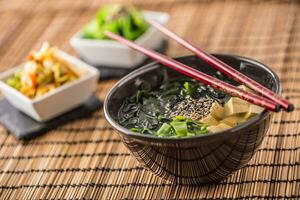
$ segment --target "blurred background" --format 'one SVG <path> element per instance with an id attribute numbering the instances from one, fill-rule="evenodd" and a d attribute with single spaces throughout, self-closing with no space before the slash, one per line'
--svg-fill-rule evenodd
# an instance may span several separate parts
<path id="1" fill-rule="evenodd" d="M 29 141 L 17 141 L 4 127 L 0 126 L 0 196 L 4 198 L 34 199 L 49 198 L 73 199 L 96 198 L 101 195 L 103 199 L 135 198 L 164 199 L 206 198 L 233 199 L 251 198 L 264 199 L 268 198 L 295 199 L 299 198 L 299 176 L 300 138 L 299 113 L 300 97 L 299 93 L 300 53 L 300 0 L 268 0 L 264 1 L 254 0 L 156 0 L 116 1 L 84 0 L 0 0 L 0 71 L 2 72 L 23 62 L 30 50 L 39 48 L 42 42 L 47 41 L 65 51 L 78 56 L 69 43 L 70 38 L 90 20 L 101 5 L 112 3 L 132 4 L 144 10 L 162 11 L 169 13 L 170 19 L 167 25 L 170 29 L 202 48 L 213 53 L 231 53 L 253 58 L 264 63 L 274 70 L 281 79 L 284 96 L 290 99 L 295 105 L 296 111 L 292 113 L 281 112 L 273 117 L 271 127 L 261 147 L 249 164 L 225 181 L 219 184 L 193 188 L 184 186 L 178 186 L 170 184 L 141 167 L 125 148 L 104 118 L 101 110 L 88 119 L 78 120 L 51 131 L 44 135 Z M 99 82 L 96 95 L 103 101 L 108 91 L 117 80 L 113 79 Z M 190 53 L 173 41 L 169 41 L 167 55 L 174 57 Z"/>
<path id="2" fill-rule="evenodd" d="M 287 47 L 290 50 L 297 39 L 295 35 L 299 28 L 299 3 L 295 1 L 224 1 L 213 0 L 211 1 L 195 0 L 185 0 L 127 1 L 55 0 L 28 0 L 24 1 L 14 0 L 0 0 L 0 7 L 1 30 L 0 35 L 0 65 L 2 70 L 20 63 L 30 49 L 39 47 L 42 42 L 46 40 L 69 52 L 75 53 L 69 45 L 69 39 L 74 34 L 95 15 L 95 13 L 101 4 L 114 3 L 119 3 L 132 4 L 142 9 L 168 12 L 171 16 L 168 27 L 203 48 L 211 52 L 222 52 L 238 54 L 251 57 L 262 61 L 278 70 L 277 66 L 282 67 L 286 53 Z M 176 56 L 189 53 L 184 49 L 178 46 L 175 42 L 171 42 L 168 49 L 167 54 L 172 56 Z"/>

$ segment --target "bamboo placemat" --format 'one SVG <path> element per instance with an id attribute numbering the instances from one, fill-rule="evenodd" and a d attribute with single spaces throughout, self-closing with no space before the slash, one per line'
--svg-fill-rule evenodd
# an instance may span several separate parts
<path id="1" fill-rule="evenodd" d="M 157 177 L 141 167 L 125 148 L 117 135 L 105 120 L 101 110 L 89 119 L 78 120 L 61 127 L 35 139 L 25 142 L 18 141 L 0 126 L 0 199 L 161 199 L 198 199 L 202 198 L 215 199 L 275 199 L 295 199 L 300 198 L 300 81 L 300 4 L 296 1 L 221 1 L 145 0 L 141 1 L 135 0 L 134 3 L 144 9 L 165 11 L 171 14 L 170 28 L 211 52 L 224 52 L 247 56 L 261 61 L 276 71 L 282 80 L 283 94 L 295 103 L 296 109 L 293 113 L 280 113 L 273 116 L 272 125 L 262 145 L 249 164 L 221 183 L 195 187 L 174 185 Z M 46 40 L 75 55 L 68 42 L 71 36 L 85 23 L 91 18 L 102 1 L 60 0 L 43 1 L 29 0 L 1 0 L 0 5 L 0 70 L 3 71 L 22 62 L 29 50 L 40 46 L 41 42 Z M 97 95 L 103 100 L 107 92 L 116 81 L 115 80 L 99 82 Z M 185 50 L 171 41 L 167 54 L 173 56 L 187 54 Z"/>

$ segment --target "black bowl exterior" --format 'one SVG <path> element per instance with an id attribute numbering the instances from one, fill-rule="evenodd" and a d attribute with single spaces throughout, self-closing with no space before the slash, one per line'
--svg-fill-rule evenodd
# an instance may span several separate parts
<path id="1" fill-rule="evenodd" d="M 184 138 L 172 139 L 134 133 L 120 126 L 116 121 L 118 111 L 125 97 L 129 96 L 136 92 L 134 85 L 135 82 L 145 80 L 150 82 L 154 88 L 160 81 L 160 74 L 166 68 L 156 63 L 152 63 L 133 72 L 125 77 L 116 84 L 108 94 L 104 104 L 104 109 L 105 115 L 110 124 L 118 131 L 121 138 L 124 143 L 136 158 L 145 166 L 159 176 L 176 183 L 187 184 L 199 184 L 220 181 L 242 167 L 249 161 L 260 146 L 270 124 L 270 112 L 265 110 L 263 113 L 254 117 L 250 120 L 234 128 L 221 132 L 198 136 L 190 138 Z M 227 55 L 215 55 L 220 59 L 236 69 L 247 75 L 274 91 L 280 93 L 280 85 L 278 77 L 269 69 L 264 65 L 253 60 L 237 56 Z M 199 59 L 194 56 L 185 56 L 177 59 L 181 62 L 205 72 L 211 72 L 215 70 Z M 171 70 L 166 70 L 170 77 L 181 75 Z"/>

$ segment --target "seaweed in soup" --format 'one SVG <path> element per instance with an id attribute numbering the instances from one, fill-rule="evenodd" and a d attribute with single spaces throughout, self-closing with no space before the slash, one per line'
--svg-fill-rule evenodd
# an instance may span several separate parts
<path id="1" fill-rule="evenodd" d="M 118 113 L 118 120 L 121 125 L 133 131 L 148 134 L 156 135 L 162 126 L 167 127 L 166 123 L 172 123 L 172 119 L 176 117 L 173 111 L 180 102 L 196 102 L 200 99 L 206 103 L 208 103 L 206 111 L 202 113 L 208 114 L 209 106 L 215 101 L 221 102 L 225 101 L 228 95 L 203 84 L 193 79 L 183 76 L 169 78 L 164 72 L 163 77 L 157 87 L 152 88 L 148 82 L 139 80 L 137 84 L 137 90 L 136 94 L 126 98 Z M 186 119 L 181 118 L 172 124 L 183 124 L 182 126 L 192 127 L 191 124 L 195 125 L 192 129 L 196 129 L 195 123 L 200 126 L 198 122 L 192 122 L 195 118 L 190 118 L 189 115 L 185 115 Z M 183 113 L 179 113 L 177 114 L 183 115 Z"/>

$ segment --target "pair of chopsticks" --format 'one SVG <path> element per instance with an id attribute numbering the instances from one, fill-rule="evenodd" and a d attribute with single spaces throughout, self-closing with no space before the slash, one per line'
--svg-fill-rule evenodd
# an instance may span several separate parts
<path id="1" fill-rule="evenodd" d="M 178 72 L 197 80 L 214 88 L 220 90 L 233 96 L 238 97 L 256 105 L 263 107 L 271 111 L 275 112 L 279 112 L 282 108 L 287 111 L 290 112 L 294 110 L 294 105 L 282 98 L 270 90 L 236 70 L 232 68 L 228 65 L 205 51 L 198 48 L 169 30 L 165 27 L 157 22 L 153 20 L 148 20 L 149 23 L 168 36 L 173 39 L 186 48 L 213 67 L 240 83 L 245 85 L 262 95 L 262 96 L 255 94 L 250 93 L 230 84 L 213 77 L 195 69 L 157 52 L 147 49 L 137 44 L 111 32 L 107 31 L 105 33 L 106 36 L 128 46 L 133 49 L 141 53 Z"/>

